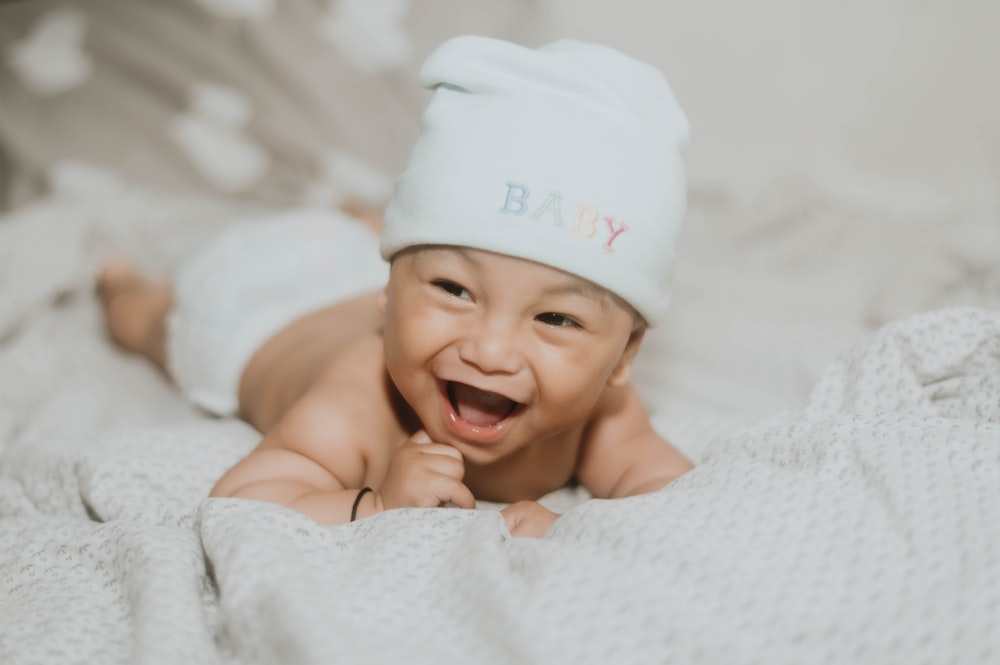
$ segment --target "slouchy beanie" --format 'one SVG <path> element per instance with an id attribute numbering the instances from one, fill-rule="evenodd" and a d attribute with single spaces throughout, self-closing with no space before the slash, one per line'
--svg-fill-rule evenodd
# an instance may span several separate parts
<path id="1" fill-rule="evenodd" d="M 403 249 L 419 245 L 445 245 L 469 247 L 530 260 L 579 276 L 607 289 L 631 305 L 650 325 L 661 321 L 667 308 L 675 259 L 674 246 L 685 212 L 685 175 L 682 152 L 688 137 L 688 122 L 663 75 L 657 69 L 603 46 L 564 39 L 536 50 L 491 38 L 464 36 L 445 41 L 426 61 L 420 73 L 421 84 L 435 91 L 424 113 L 421 132 L 387 209 L 380 251 L 387 261 Z"/>

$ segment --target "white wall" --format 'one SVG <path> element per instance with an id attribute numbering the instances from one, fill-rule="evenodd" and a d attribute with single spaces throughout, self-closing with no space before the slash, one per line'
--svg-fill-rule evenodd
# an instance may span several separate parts
<path id="1" fill-rule="evenodd" d="M 765 184 L 803 173 L 837 187 L 863 187 L 895 192 L 896 198 L 945 196 L 972 209 L 995 208 L 1000 197 L 1000 2 L 993 0 L 851 0 L 820 2 L 801 0 L 602 0 L 545 0 L 554 26 L 553 35 L 600 41 L 657 65 L 667 74 L 693 125 L 689 162 L 692 185 L 724 184 L 738 194 L 751 194 Z"/>

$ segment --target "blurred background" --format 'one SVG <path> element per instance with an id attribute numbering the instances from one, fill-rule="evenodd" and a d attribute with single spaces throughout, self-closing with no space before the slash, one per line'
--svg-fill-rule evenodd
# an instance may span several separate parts
<path id="1" fill-rule="evenodd" d="M 0 182 L 6 207 L 43 192 L 60 161 L 99 166 L 142 182 L 190 191 L 210 191 L 280 203 L 336 197 L 335 188 L 359 188 L 372 199 L 382 195 L 377 178 L 392 178 L 404 160 L 424 99 L 414 79 L 422 59 L 445 37 L 468 32 L 503 37 L 534 47 L 563 36 L 602 42 L 660 67 L 668 77 L 694 125 L 689 160 L 692 187 L 746 199 L 775 181 L 806 177 L 859 194 L 897 197 L 899 204 L 942 204 L 942 197 L 969 207 L 995 207 L 1000 176 L 1000 94 L 996 68 L 1000 58 L 1000 4 L 987 0 L 848 0 L 836 3 L 646 0 L 517 0 L 501 3 L 478 0 L 85 0 L 62 2 L 24 0 L 0 4 Z M 357 182 L 342 184 L 348 171 Z"/>
<path id="2" fill-rule="evenodd" d="M 22 0 L 0 3 L 0 212 L 0 346 L 0 359 L 37 370 L 40 356 L 54 345 L 45 317 L 61 317 L 76 335 L 80 316 L 103 345 L 91 292 L 94 269 L 108 250 L 125 248 L 148 269 L 167 271 L 208 233 L 254 209 L 384 203 L 409 151 L 428 94 L 416 82 L 422 60 L 447 37 L 471 32 L 538 46 L 563 37 L 602 42 L 662 69 L 691 120 L 688 221 L 680 239 L 672 318 L 647 339 L 636 379 L 663 429 L 697 458 L 711 432 L 801 403 L 829 361 L 881 325 L 916 312 L 953 305 L 1000 307 L 1000 44 L 1000 4 L 990 0 L 845 0 L 838 2 L 707 0 L 420 0 Z M 43 397 L 65 376 L 66 358 L 56 357 L 34 392 Z M 77 314 L 66 311 L 67 294 L 85 294 Z M 23 384 L 12 387 L 8 399 L 28 403 Z M 94 364 L 108 363 L 105 350 L 94 347 Z"/>

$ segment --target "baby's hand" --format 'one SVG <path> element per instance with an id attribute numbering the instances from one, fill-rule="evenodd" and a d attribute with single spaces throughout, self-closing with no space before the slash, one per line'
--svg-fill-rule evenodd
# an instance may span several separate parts
<path id="1" fill-rule="evenodd" d="M 460 452 L 450 445 L 433 443 L 425 432 L 420 430 L 394 452 L 384 481 L 378 492 L 383 509 L 410 507 L 437 507 L 449 502 L 464 508 L 476 508 L 473 494 L 462 482 L 464 475 L 464 462 Z"/>
<path id="2" fill-rule="evenodd" d="M 552 524 L 558 519 L 559 515 L 547 509 L 534 501 L 521 501 L 511 505 L 501 511 L 507 527 L 514 537 L 540 537 L 544 535 Z"/>

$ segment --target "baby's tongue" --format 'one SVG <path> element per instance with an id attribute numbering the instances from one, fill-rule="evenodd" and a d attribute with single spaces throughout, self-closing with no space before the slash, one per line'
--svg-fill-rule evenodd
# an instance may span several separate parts
<path id="1" fill-rule="evenodd" d="M 516 405 L 513 401 L 499 394 L 480 390 L 471 386 L 459 383 L 452 383 L 452 395 L 458 415 L 465 421 L 477 427 L 493 427 L 508 416 Z"/>

